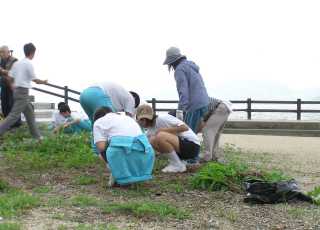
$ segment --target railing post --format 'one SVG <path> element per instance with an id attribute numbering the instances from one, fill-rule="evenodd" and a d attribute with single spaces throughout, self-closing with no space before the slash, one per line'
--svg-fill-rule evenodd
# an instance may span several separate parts
<path id="1" fill-rule="evenodd" d="M 64 101 L 67 105 L 68 103 L 68 86 L 64 86 Z"/>
<path id="2" fill-rule="evenodd" d="M 297 120 L 301 120 L 301 99 L 297 99 Z"/>
<path id="3" fill-rule="evenodd" d="M 152 107 L 155 114 L 156 112 L 156 99 L 154 98 L 152 98 Z"/>
<path id="4" fill-rule="evenodd" d="M 251 102 L 252 104 L 251 98 L 248 98 L 247 101 L 247 119 L 250 120 L 251 120 Z"/>

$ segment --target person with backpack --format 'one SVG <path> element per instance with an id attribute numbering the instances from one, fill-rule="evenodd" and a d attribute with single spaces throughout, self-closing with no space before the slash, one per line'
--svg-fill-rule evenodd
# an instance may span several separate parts
<path id="1" fill-rule="evenodd" d="M 41 80 L 36 77 L 33 66 L 31 60 L 35 57 L 36 47 L 31 43 L 29 43 L 24 45 L 25 58 L 15 63 L 14 64 L 10 72 L 8 71 L 6 72 L 8 80 L 14 80 L 14 94 L 13 92 L 14 99 L 14 103 L 10 113 L 8 115 L 0 124 L 0 135 L 3 135 L 21 116 L 21 112 L 25 115 L 28 126 L 33 137 L 38 140 L 42 140 L 39 130 L 36 125 L 33 107 L 29 101 L 29 91 L 32 87 L 30 82 L 34 82 L 38 84 L 46 84 L 48 80 Z"/>
<path id="2" fill-rule="evenodd" d="M 1 92 L 0 96 L 1 100 L 1 106 L 2 112 L 4 117 L 7 117 L 11 110 L 13 106 L 14 101 L 13 96 L 13 91 L 12 87 L 13 83 L 10 78 L 2 77 L 1 80 Z M 18 59 L 12 56 L 8 46 L 3 46 L 1 47 L 0 48 L 0 60 L 1 58 L 0 67 L 0 76 L 6 75 L 6 71 L 10 71 L 13 65 Z M 21 126 L 21 117 L 10 127 L 12 128 L 16 128 L 20 126 Z"/>

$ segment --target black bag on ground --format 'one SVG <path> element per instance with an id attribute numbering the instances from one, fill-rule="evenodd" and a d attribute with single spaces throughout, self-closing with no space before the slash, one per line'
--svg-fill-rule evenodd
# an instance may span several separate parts
<path id="1" fill-rule="evenodd" d="M 294 180 L 279 182 L 272 183 L 261 180 L 249 180 L 244 183 L 244 187 L 247 193 L 246 197 L 244 198 L 244 202 L 248 203 L 257 204 L 271 204 L 292 201 L 300 201 L 313 202 L 312 198 L 302 193 L 299 189 L 296 181 Z"/>

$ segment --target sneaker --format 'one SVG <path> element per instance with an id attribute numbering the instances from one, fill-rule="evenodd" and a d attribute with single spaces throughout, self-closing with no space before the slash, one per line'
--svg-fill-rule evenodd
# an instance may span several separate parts
<path id="1" fill-rule="evenodd" d="M 185 172 L 186 170 L 186 166 L 185 164 L 181 164 L 177 165 L 170 164 L 161 170 L 163 171 L 161 172 L 168 173 L 172 173 Z"/>

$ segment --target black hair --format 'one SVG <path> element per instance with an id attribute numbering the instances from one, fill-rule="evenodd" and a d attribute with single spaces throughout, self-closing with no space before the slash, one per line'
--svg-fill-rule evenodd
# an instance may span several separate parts
<path id="1" fill-rule="evenodd" d="M 24 53 L 26 57 L 27 57 L 35 53 L 36 49 L 36 48 L 32 43 L 28 43 L 24 45 Z"/>
<path id="2" fill-rule="evenodd" d="M 99 108 L 95 111 L 94 116 L 93 118 L 94 122 L 100 118 L 104 116 L 109 113 L 113 112 L 111 108 L 109 107 L 101 107 Z"/>
<path id="3" fill-rule="evenodd" d="M 60 110 L 60 108 L 62 105 L 66 105 L 66 103 L 64 102 L 59 102 L 57 106 L 58 110 Z"/>
<path id="4" fill-rule="evenodd" d="M 140 97 L 139 96 L 136 92 L 130 91 L 130 93 L 133 97 L 135 101 L 135 108 L 137 108 L 139 106 L 140 102 Z"/>
<path id="5" fill-rule="evenodd" d="M 66 104 L 61 104 L 60 107 L 58 106 L 60 114 L 61 113 L 67 112 L 71 113 L 70 107 Z"/>
<path id="6" fill-rule="evenodd" d="M 181 63 L 181 61 L 185 60 L 186 58 L 187 57 L 183 56 L 174 62 L 168 65 L 169 72 L 172 68 L 173 69 L 175 70 L 177 66 Z"/>

